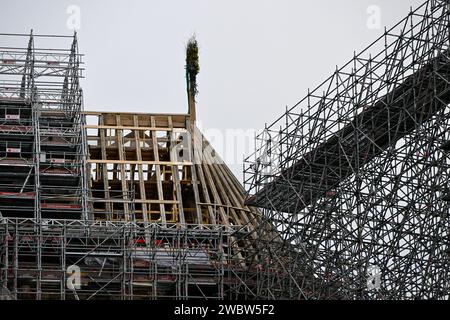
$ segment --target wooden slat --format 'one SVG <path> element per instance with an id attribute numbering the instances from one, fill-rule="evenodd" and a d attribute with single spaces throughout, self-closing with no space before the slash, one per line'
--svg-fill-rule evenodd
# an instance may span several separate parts
<path id="1" fill-rule="evenodd" d="M 141 200 L 145 201 L 146 199 L 146 195 L 144 179 L 142 164 L 137 164 L 138 168 L 138 176 L 139 180 L 140 196 Z M 134 132 L 135 140 L 136 156 L 138 161 L 142 161 L 140 132 L 136 130 Z M 147 204 L 143 203 L 142 204 L 142 210 L 144 223 L 148 221 L 147 210 Z M 137 128 L 138 124 L 138 119 L 136 114 L 134 117 L 134 124 Z"/>
<path id="2" fill-rule="evenodd" d="M 213 196 L 214 203 L 221 204 L 221 199 L 218 191 L 216 187 L 216 184 L 209 169 L 208 164 L 204 163 L 202 163 L 198 166 L 203 169 L 204 175 L 205 173 L 206 182 L 210 189 Z M 223 207 L 222 208 L 221 206 L 217 208 L 221 217 L 221 219 L 224 225 L 229 226 L 229 220 L 227 215 Z M 197 147 L 202 145 L 201 137 L 199 140 L 198 134 L 194 133 L 195 134 L 194 138 L 197 145 Z M 207 202 L 211 202 L 209 201 L 207 200 Z"/>
<path id="3" fill-rule="evenodd" d="M 197 178 L 197 170 L 195 165 L 194 164 L 191 168 L 191 181 L 194 193 L 194 198 L 196 209 L 196 215 L 197 223 L 201 225 L 202 224 L 203 224 L 202 212 L 200 204 L 200 195 L 198 186 L 199 182 Z M 192 131 L 192 127 L 189 131 L 190 136 L 189 147 L 189 152 L 191 152 L 192 162 L 195 163 L 196 159 L 196 152 L 194 146 L 194 134 Z M 211 217 L 212 216 L 215 222 L 215 218 L 211 208 L 207 208 L 209 213 Z M 207 193 L 207 190 L 203 191 Z M 208 198 L 209 200 L 209 195 Z"/>
<path id="4" fill-rule="evenodd" d="M 155 119 L 155 127 L 168 127 L 168 116 L 172 116 L 172 123 L 174 128 L 186 128 L 186 123 L 189 116 L 185 114 L 152 114 L 140 113 L 118 112 L 102 112 L 86 111 L 83 113 L 87 116 L 91 116 L 102 117 L 104 121 L 103 125 L 112 126 L 117 126 L 116 117 L 118 114 L 121 118 L 122 126 L 134 126 L 134 116 L 137 115 L 138 117 L 138 127 L 151 127 L 151 118 Z"/>
<path id="5" fill-rule="evenodd" d="M 221 158 L 219 163 L 211 165 L 213 169 L 215 177 L 222 182 L 218 185 L 225 189 L 223 191 L 233 202 L 233 206 L 236 208 L 240 207 L 248 212 L 247 214 L 242 214 L 242 220 L 240 216 L 238 219 L 241 220 L 241 225 L 246 224 L 251 220 L 247 216 L 249 213 L 253 219 L 252 211 L 244 204 L 244 192 L 243 188 L 240 193 L 235 184 L 240 185 L 239 183 L 232 172 L 228 170 L 227 165 L 223 164 Z M 209 153 L 206 153 L 205 155 L 210 163 L 213 163 L 214 161 Z M 211 149 L 213 148 L 208 143 Z"/>
<path id="6" fill-rule="evenodd" d="M 120 177 L 123 196 L 124 199 L 128 199 L 129 195 L 128 185 L 127 183 L 125 166 L 126 164 L 125 157 L 125 153 L 120 151 L 123 150 L 123 130 L 119 129 L 115 131 L 116 137 L 116 142 L 119 149 L 119 160 L 122 162 L 119 165 L 121 177 Z M 124 203 L 124 208 L 125 220 L 128 221 L 130 220 L 130 216 L 129 205 L 128 203 Z M 121 121 L 120 115 L 116 115 L 116 121 L 120 127 Z"/>
<path id="7" fill-rule="evenodd" d="M 172 177 L 176 194 L 176 197 L 178 201 L 178 208 L 179 218 L 180 222 L 183 227 L 185 226 L 185 217 L 183 207 L 182 195 L 180 182 L 178 174 L 178 165 L 171 165 L 172 173 Z M 170 158 L 172 162 L 176 159 L 176 148 L 174 147 L 176 143 L 175 140 L 174 133 L 171 129 L 169 133 L 170 137 L 170 146 L 171 150 L 170 154 Z M 172 129 L 172 119 L 169 115 L 168 120 L 169 124 L 169 128 Z"/>
<path id="8" fill-rule="evenodd" d="M 180 162 L 160 161 L 147 161 L 127 160 L 112 160 L 94 159 L 90 159 L 86 162 L 90 163 L 94 163 L 117 164 L 134 164 L 138 165 L 139 164 L 160 165 L 168 166 L 175 165 L 181 165 L 188 166 L 193 164 L 190 162 Z"/>
<path id="9" fill-rule="evenodd" d="M 107 125 L 85 125 L 84 128 L 89 129 L 115 129 L 125 130 L 146 131 L 172 131 L 173 129 L 174 128 L 166 127 L 139 127 L 138 125 L 130 126 Z M 135 123 L 137 123 L 137 119 L 135 119 Z"/>
<path id="10" fill-rule="evenodd" d="M 104 202 L 121 203 L 133 203 L 133 202 L 137 203 L 156 204 L 162 204 L 160 203 L 167 204 L 175 204 L 179 201 L 175 200 L 152 200 L 146 199 L 148 200 L 134 199 L 125 199 L 111 198 L 107 199 L 99 198 L 93 198 L 92 201 L 100 203 Z"/>
<path id="11" fill-rule="evenodd" d="M 102 168 L 102 176 L 105 198 L 109 199 L 110 197 L 109 186 L 108 175 L 107 164 L 105 163 L 100 163 L 100 164 Z M 102 160 L 107 160 L 106 147 L 105 130 L 103 129 L 99 131 L 100 135 L 100 139 L 101 151 Z M 107 214 L 107 219 L 111 220 L 112 219 L 112 215 L 111 213 L 113 208 L 112 207 L 111 203 L 106 203 L 105 208 L 106 206 L 106 211 L 110 213 Z M 103 120 L 103 117 L 98 118 L 101 124 Z"/>
<path id="12" fill-rule="evenodd" d="M 195 164 L 193 167 L 195 167 L 196 172 L 198 173 L 198 177 L 200 181 L 200 184 L 204 200 L 208 203 L 212 203 L 208 190 L 205 175 L 203 171 L 203 169 L 201 165 L 201 145 L 197 145 L 197 142 L 194 140 L 193 146 L 195 159 L 193 159 Z M 208 206 L 207 208 L 211 224 L 217 224 L 217 220 L 213 211 L 212 209 L 213 208 Z M 195 140 L 195 132 L 192 132 L 193 137 Z"/>
<path id="13" fill-rule="evenodd" d="M 159 154 L 157 140 L 156 132 L 152 131 L 151 133 L 153 149 L 154 149 L 155 165 L 155 170 L 157 185 L 158 199 L 160 200 L 164 200 L 163 190 L 161 178 L 161 171 L 159 162 Z M 166 223 L 166 215 L 165 208 L 164 204 L 160 204 L 160 211 L 162 224 L 165 225 Z M 155 118 L 151 116 L 151 125 L 155 127 Z"/>

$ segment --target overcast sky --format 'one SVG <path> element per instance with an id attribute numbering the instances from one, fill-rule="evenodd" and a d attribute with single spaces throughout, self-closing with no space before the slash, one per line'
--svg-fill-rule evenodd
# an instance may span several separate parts
<path id="1" fill-rule="evenodd" d="M 310 0 L 133 0 L 124 1 L 76 0 L 71 1 L 31 0 L 2 1 L 0 13 L 0 33 L 27 33 L 32 28 L 38 34 L 72 34 L 68 27 L 79 26 L 79 47 L 85 58 L 85 77 L 82 81 L 86 110 L 130 111 L 156 113 L 183 113 L 187 111 L 184 72 L 184 47 L 188 38 L 195 33 L 200 44 L 200 59 L 201 69 L 199 77 L 198 116 L 202 128 L 206 133 L 223 132 L 232 129 L 259 129 L 283 113 L 286 107 L 294 104 L 307 94 L 307 88 L 314 88 L 332 73 L 337 65 L 342 65 L 352 58 L 354 51 L 359 51 L 381 35 L 385 25 L 390 27 L 408 14 L 410 6 L 417 7 L 425 0 Z M 236 174 L 240 179 L 242 166 L 234 160 L 241 160 L 245 150 L 237 150 L 238 155 L 224 154 Z M 227 153 L 223 143 L 230 145 L 234 142 L 215 138 L 213 144 L 220 153 Z M 79 8 L 79 25 L 73 23 L 78 16 L 75 9 Z M 378 21 L 377 7 L 380 13 Z"/>

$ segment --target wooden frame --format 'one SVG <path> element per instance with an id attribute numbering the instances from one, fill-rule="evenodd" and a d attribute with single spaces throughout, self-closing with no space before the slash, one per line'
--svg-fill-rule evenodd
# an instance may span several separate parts
<path id="1" fill-rule="evenodd" d="M 89 133 L 87 137 L 89 148 L 89 156 L 87 162 L 91 168 L 91 204 L 96 219 L 117 220 L 143 222 L 176 223 L 183 227 L 188 225 L 221 224 L 226 226 L 247 224 L 258 219 L 258 210 L 244 206 L 244 191 L 241 185 L 221 159 L 206 152 L 205 147 L 211 152 L 211 146 L 201 133 L 190 121 L 189 115 L 172 114 L 151 114 L 96 112 L 85 112 L 85 116 L 94 117 L 94 123 L 88 121 L 85 127 Z M 177 154 L 182 148 L 189 153 L 188 159 L 179 160 Z M 191 138 L 181 147 L 182 133 Z"/>

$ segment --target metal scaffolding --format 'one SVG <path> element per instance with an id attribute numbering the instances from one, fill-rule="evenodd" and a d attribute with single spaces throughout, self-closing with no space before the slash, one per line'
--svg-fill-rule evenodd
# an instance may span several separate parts
<path id="1" fill-rule="evenodd" d="M 224 289 L 233 284 L 229 277 L 227 258 L 227 238 L 236 231 L 219 225 L 203 225 L 202 228 L 181 229 L 175 224 L 160 225 L 154 224 L 145 227 L 129 222 L 113 222 L 70 220 L 46 220 L 45 225 L 33 219 L 2 218 L 0 222 L 0 246 L 2 295 L 2 299 L 66 299 L 70 300 L 111 299 L 120 300 L 139 299 L 224 299 Z M 71 278 L 74 270 L 80 270 L 78 283 Z"/>
<path id="2" fill-rule="evenodd" d="M 0 73 L 3 77 L 0 83 L 0 212 L 3 217 L 46 218 L 79 219 L 86 215 L 86 179 L 83 158 L 86 152 L 82 126 L 82 95 L 79 83 L 82 71 L 82 57 L 78 52 L 76 34 L 72 37 L 62 37 L 33 35 L 31 31 L 30 35 L 22 35 L 0 34 L 0 38 L 4 44 L 10 41 L 13 45 L 0 47 Z M 50 39 L 54 41 L 58 40 L 70 49 L 49 49 L 35 45 Z M 21 39 L 29 45 L 22 47 L 18 46 Z"/>
<path id="3" fill-rule="evenodd" d="M 450 216 L 449 215 L 450 193 L 449 182 L 450 150 L 450 5 L 448 1 L 428 0 L 359 54 L 344 66 L 258 135 L 255 153 L 247 158 L 244 168 L 245 187 L 248 192 L 246 205 L 261 207 L 264 224 L 258 224 L 253 254 L 248 254 L 247 286 L 238 287 L 247 297 L 285 299 L 449 299 Z M 273 225 L 278 232 L 268 238 L 267 227 Z"/>
<path id="4" fill-rule="evenodd" d="M 148 114 L 84 111 L 79 81 L 82 76 L 82 55 L 78 53 L 76 33 L 73 37 L 41 35 L 0 34 L 0 138 L 0 299 L 221 299 L 241 296 L 234 288 L 242 283 L 240 275 L 245 272 L 246 253 L 240 249 L 250 240 L 238 240 L 241 234 L 250 232 L 259 219 L 259 211 L 244 205 L 245 193 L 241 185 L 195 126 L 195 100 L 191 89 L 189 93 L 189 114 Z M 20 47 L 21 42 L 28 42 L 28 46 Z M 54 47 L 59 43 L 68 49 Z"/>

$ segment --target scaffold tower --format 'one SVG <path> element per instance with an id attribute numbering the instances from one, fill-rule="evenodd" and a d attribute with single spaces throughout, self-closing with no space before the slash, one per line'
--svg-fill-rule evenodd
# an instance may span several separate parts
<path id="1" fill-rule="evenodd" d="M 450 2 L 441 0 L 428 0 L 369 46 L 332 75 L 258 135 L 255 153 L 247 158 L 244 168 L 245 186 L 248 194 L 246 204 L 261 208 L 264 224 L 258 224 L 254 254 L 248 254 L 248 286 L 239 288 L 250 298 L 295 299 L 449 299 L 450 211 L 449 167 L 450 163 Z M 277 232 L 267 237 L 267 225 L 275 226 Z"/>
<path id="2" fill-rule="evenodd" d="M 85 186 L 86 180 L 83 159 L 85 153 L 82 128 L 82 95 L 78 80 L 82 75 L 82 57 L 78 52 L 76 35 L 69 37 L 40 36 L 31 34 L 21 35 L 0 34 L 4 43 L 10 38 L 28 40 L 27 47 L 20 47 L 19 43 L 14 46 L 0 48 L 0 72 L 2 79 L 0 86 L 0 137 L 0 195 L 1 199 L 0 212 L 3 217 L 9 216 L 39 219 L 44 218 L 80 219 L 87 213 Z M 49 39 L 58 40 L 69 48 L 60 48 L 48 49 L 35 44 Z"/>

